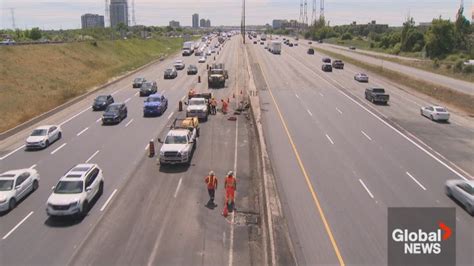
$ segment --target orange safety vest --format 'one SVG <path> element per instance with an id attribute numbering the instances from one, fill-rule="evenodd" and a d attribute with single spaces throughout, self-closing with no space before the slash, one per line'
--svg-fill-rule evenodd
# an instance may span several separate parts
<path id="1" fill-rule="evenodd" d="M 207 176 L 205 179 L 206 185 L 207 183 L 207 188 L 210 189 L 217 189 L 218 182 L 216 177 L 214 176 Z"/>
<path id="2" fill-rule="evenodd" d="M 228 176 L 227 178 L 226 176 L 225 182 L 225 186 L 226 190 L 236 190 L 236 179 L 232 176 Z"/>

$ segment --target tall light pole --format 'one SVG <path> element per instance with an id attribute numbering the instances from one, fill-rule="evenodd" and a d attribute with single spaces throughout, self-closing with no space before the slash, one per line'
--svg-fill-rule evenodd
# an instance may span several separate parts
<path id="1" fill-rule="evenodd" d="M 243 39 L 243 44 L 245 44 L 245 0 L 242 0 L 242 11 L 241 28 L 241 32 Z"/>

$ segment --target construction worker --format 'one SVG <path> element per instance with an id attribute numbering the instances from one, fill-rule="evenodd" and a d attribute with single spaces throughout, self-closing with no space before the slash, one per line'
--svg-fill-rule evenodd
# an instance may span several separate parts
<path id="1" fill-rule="evenodd" d="M 212 203 L 213 206 L 214 204 L 215 190 L 217 189 L 218 183 L 217 177 L 215 175 L 213 171 L 210 171 L 208 176 L 206 176 L 205 181 L 205 182 L 207 185 L 208 192 L 210 199 L 208 203 L 208 204 Z"/>
<path id="2" fill-rule="evenodd" d="M 216 115 L 217 111 L 217 102 L 215 98 L 213 97 L 211 101 L 211 114 Z"/>
<path id="3" fill-rule="evenodd" d="M 222 102 L 222 110 L 223 114 L 227 114 L 228 104 L 228 102 L 223 99 L 221 100 Z"/>
<path id="4" fill-rule="evenodd" d="M 188 99 L 192 98 L 196 93 L 194 88 L 191 88 L 188 94 Z"/>
<path id="5" fill-rule="evenodd" d="M 236 185 L 236 179 L 233 175 L 233 171 L 229 171 L 226 178 L 225 179 L 224 188 L 225 186 L 225 191 L 226 195 L 225 196 L 225 200 L 229 210 L 233 210 L 234 208 L 235 203 L 234 201 L 235 197 Z"/>

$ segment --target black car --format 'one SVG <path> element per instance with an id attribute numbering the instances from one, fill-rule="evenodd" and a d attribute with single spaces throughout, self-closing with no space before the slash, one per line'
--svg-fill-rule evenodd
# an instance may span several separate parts
<path id="1" fill-rule="evenodd" d="M 294 43 L 294 46 L 298 46 L 298 43 Z"/>
<path id="2" fill-rule="evenodd" d="M 332 72 L 332 68 L 331 64 L 327 63 L 326 63 L 322 65 L 322 71 L 327 72 Z"/>
<path id="3" fill-rule="evenodd" d="M 338 69 L 342 69 L 344 68 L 344 64 L 342 60 L 341 60 L 335 59 L 337 60 L 334 60 L 332 64 L 333 68 Z"/>
<path id="4" fill-rule="evenodd" d="M 133 88 L 139 88 L 143 85 L 142 84 L 146 82 L 146 79 L 141 77 L 137 78 L 135 78 L 133 82 Z"/>
<path id="5" fill-rule="evenodd" d="M 164 73 L 164 79 L 173 79 L 177 77 L 177 73 L 176 69 L 172 68 L 168 68 L 170 69 L 166 69 Z"/>
<path id="6" fill-rule="evenodd" d="M 198 68 L 194 65 L 189 65 L 187 70 L 187 74 L 190 75 L 194 75 L 198 73 Z"/>
<path id="7" fill-rule="evenodd" d="M 309 48 L 307 52 L 307 54 L 313 55 L 314 53 L 314 49 L 313 48 Z"/>
<path id="8" fill-rule="evenodd" d="M 289 43 L 289 47 L 293 47 L 295 45 L 293 43 Z"/>
<path id="9" fill-rule="evenodd" d="M 123 103 L 114 103 L 110 105 L 109 105 L 103 114 L 102 119 L 102 123 L 103 125 L 108 124 L 117 124 L 127 117 L 128 111 L 126 105 Z"/>
<path id="10" fill-rule="evenodd" d="M 156 81 L 150 81 L 152 82 L 147 82 L 142 85 L 140 89 L 140 96 L 148 96 L 157 92 L 157 85 Z"/>
<path id="11" fill-rule="evenodd" d="M 257 44 L 257 41 L 253 41 L 253 44 Z"/>
<path id="12" fill-rule="evenodd" d="M 331 59 L 326 57 L 322 59 L 322 62 L 327 63 L 331 64 L 329 63 L 331 63 Z"/>
<path id="13" fill-rule="evenodd" d="M 93 103 L 92 108 L 94 111 L 101 110 L 105 110 L 110 104 L 114 103 L 114 100 L 112 96 L 110 95 L 100 95 L 96 97 Z"/>
<path id="14" fill-rule="evenodd" d="M 356 47 L 354 46 L 350 46 L 349 49 L 352 50 L 356 50 Z"/>
<path id="15" fill-rule="evenodd" d="M 312 43 L 312 41 L 309 41 L 308 44 L 311 45 Z"/>

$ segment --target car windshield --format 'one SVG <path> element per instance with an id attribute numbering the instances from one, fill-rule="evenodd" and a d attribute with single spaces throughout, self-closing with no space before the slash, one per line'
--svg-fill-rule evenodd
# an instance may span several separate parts
<path id="1" fill-rule="evenodd" d="M 435 108 L 437 112 L 447 112 L 445 108 L 440 107 L 436 107 L 438 108 Z"/>
<path id="2" fill-rule="evenodd" d="M 81 193 L 83 190 L 83 181 L 60 181 L 55 188 L 54 193 L 61 194 L 74 194 Z"/>
<path id="3" fill-rule="evenodd" d="M 201 99 L 192 99 L 189 101 L 189 105 L 205 105 L 205 101 Z"/>
<path id="4" fill-rule="evenodd" d="M 170 73 L 168 72 L 172 72 L 172 69 L 166 69 L 165 72 Z"/>
<path id="5" fill-rule="evenodd" d="M 147 102 L 160 102 L 161 100 L 160 98 L 156 97 L 149 97 L 144 101 Z"/>
<path id="6" fill-rule="evenodd" d="M 133 81 L 137 83 L 138 83 L 143 81 L 143 78 L 137 78 Z"/>
<path id="7" fill-rule="evenodd" d="M 144 89 L 152 88 L 152 83 L 151 83 L 147 82 L 149 83 L 144 83 L 142 86 L 143 90 Z"/>
<path id="8" fill-rule="evenodd" d="M 10 179 L 6 180 L 0 180 L 0 191 L 9 191 L 13 189 L 13 186 L 14 180 Z"/>
<path id="9" fill-rule="evenodd" d="M 375 93 L 384 93 L 385 92 L 384 89 L 380 88 L 374 88 L 372 91 Z"/>
<path id="10" fill-rule="evenodd" d="M 45 136 L 47 134 L 47 130 L 45 129 L 36 129 L 32 132 L 31 136 Z"/>
<path id="11" fill-rule="evenodd" d="M 165 144 L 185 144 L 187 143 L 186 136 L 167 136 L 165 142 Z"/>
<path id="12" fill-rule="evenodd" d="M 117 105 L 109 105 L 106 110 L 106 112 L 116 112 L 118 111 L 120 107 Z"/>
<path id="13" fill-rule="evenodd" d="M 101 102 L 106 101 L 107 97 L 108 96 L 98 96 L 96 99 L 96 101 Z"/>

